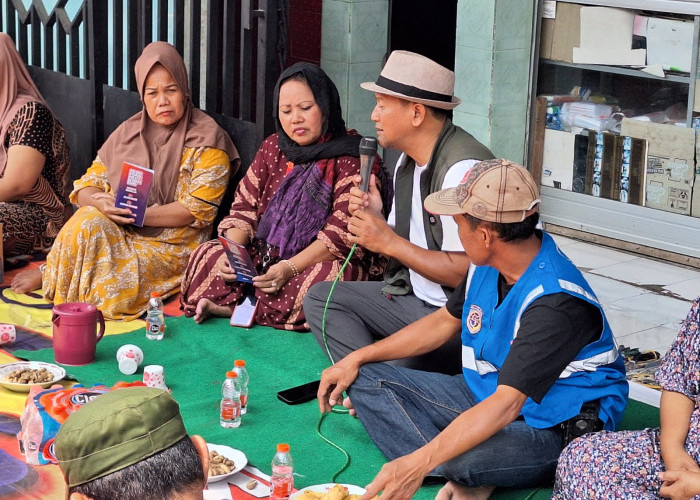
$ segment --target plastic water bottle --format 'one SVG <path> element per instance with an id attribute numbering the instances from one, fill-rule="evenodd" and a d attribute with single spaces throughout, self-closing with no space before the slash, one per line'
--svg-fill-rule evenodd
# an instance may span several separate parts
<path id="1" fill-rule="evenodd" d="M 288 500 L 293 489 L 294 480 L 293 479 L 293 461 L 289 451 L 290 447 L 285 442 L 277 445 L 276 452 L 271 463 L 272 469 L 272 473 L 270 481 L 270 500 Z"/>
<path id="2" fill-rule="evenodd" d="M 20 452 L 24 455 L 26 464 L 36 465 L 40 464 L 39 456 L 41 452 L 41 444 L 43 437 L 43 423 L 41 417 L 34 401 L 34 396 L 45 389 L 37 386 L 31 388 L 24 410 L 20 418 L 21 425 L 21 429 L 17 436 L 19 444 Z"/>
<path id="3" fill-rule="evenodd" d="M 222 397 L 220 405 L 220 425 L 225 428 L 235 428 L 240 426 L 241 422 L 241 413 L 240 390 L 237 378 L 237 373 L 229 370 L 226 374 L 227 377 L 222 386 Z"/>
<path id="4" fill-rule="evenodd" d="M 238 379 L 240 387 L 240 392 L 241 414 L 246 414 L 247 410 L 248 396 L 248 389 L 249 375 L 247 370 L 245 361 L 241 359 L 237 359 L 234 363 L 233 371 L 235 371 L 238 375 Z"/>
<path id="5" fill-rule="evenodd" d="M 146 337 L 150 340 L 162 340 L 164 336 L 165 322 L 163 311 L 163 303 L 158 292 L 151 292 L 151 297 L 148 303 L 147 309 L 146 328 Z"/>

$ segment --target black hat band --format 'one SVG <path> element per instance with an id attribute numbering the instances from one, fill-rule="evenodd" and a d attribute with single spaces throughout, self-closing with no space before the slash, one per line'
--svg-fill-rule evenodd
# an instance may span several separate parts
<path id="1" fill-rule="evenodd" d="M 392 91 L 408 96 L 416 98 L 451 103 L 454 96 L 423 90 L 410 85 L 406 85 L 387 78 L 380 75 L 377 79 L 376 83 L 377 85 Z"/>

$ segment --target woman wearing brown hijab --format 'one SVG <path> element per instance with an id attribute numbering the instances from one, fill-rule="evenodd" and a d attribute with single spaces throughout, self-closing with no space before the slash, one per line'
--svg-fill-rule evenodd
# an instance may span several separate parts
<path id="1" fill-rule="evenodd" d="M 10 37 L 0 32 L 0 222 L 3 227 L 3 248 L 5 257 L 31 253 L 51 246 L 56 235 L 72 212 L 68 196 L 70 189 L 70 158 L 63 127 L 53 115 L 31 78 Z"/>
<path id="2" fill-rule="evenodd" d="M 134 319 L 144 312 L 151 292 L 159 292 L 162 298 L 177 293 L 191 251 L 208 238 L 219 205 L 227 186 L 229 175 L 237 169 L 240 162 L 237 152 L 228 135 L 206 114 L 193 107 L 190 97 L 185 66 L 182 58 L 172 46 L 164 42 L 153 42 L 146 47 L 135 64 L 135 74 L 144 109 L 124 122 L 106 141 L 87 173 L 75 183 L 70 199 L 81 207 L 60 232 L 43 268 L 18 274 L 12 284 L 14 292 L 27 292 L 42 286 L 45 298 L 55 303 L 85 302 L 94 303 L 108 319 Z M 143 228 L 132 225 L 134 218 L 130 209 L 116 207 L 114 197 L 124 162 L 149 167 L 155 171 Z"/>

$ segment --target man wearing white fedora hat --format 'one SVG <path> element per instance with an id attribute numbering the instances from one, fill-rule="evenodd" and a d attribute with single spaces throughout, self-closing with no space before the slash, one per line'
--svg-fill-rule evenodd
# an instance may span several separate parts
<path id="1" fill-rule="evenodd" d="M 621 420 L 627 401 L 628 389 L 623 360 L 618 351 L 610 324 L 596 295 L 576 266 L 561 252 L 551 236 L 537 229 L 540 198 L 536 182 L 526 168 L 504 159 L 494 159 L 477 163 L 459 186 L 431 194 L 423 205 L 430 213 L 453 216 L 471 264 L 467 274 L 444 307 L 394 334 L 353 352 L 323 371 L 318 393 L 320 411 L 331 411 L 347 389 L 357 415 L 373 441 L 389 460 L 366 488 L 365 499 L 381 493 L 386 500 L 411 498 L 427 477 L 449 480 L 436 496 L 436 500 L 485 500 L 496 487 L 522 488 L 551 484 L 563 445 L 579 436 L 604 429 L 613 431 Z M 385 362 L 431 350 L 456 338 L 460 339 L 463 373 L 451 375 L 392 366 Z"/>
<path id="2" fill-rule="evenodd" d="M 372 178 L 368 194 L 355 187 L 351 192 L 350 210 L 353 215 L 348 225 L 353 241 L 365 248 L 390 258 L 383 282 L 342 282 L 335 287 L 326 308 L 331 283 L 320 283 L 311 288 L 305 299 L 304 308 L 308 323 L 318 342 L 335 361 L 360 348 L 387 336 L 442 307 L 466 273 L 469 263 L 457 235 L 457 227 L 452 218 L 431 215 L 423 210 L 423 201 L 430 193 L 456 186 L 477 161 L 493 158 L 493 154 L 468 133 L 451 122 L 451 112 L 461 101 L 454 94 L 455 75 L 452 71 L 419 54 L 398 50 L 391 53 L 376 82 L 362 82 L 361 87 L 375 93 L 376 105 L 371 116 L 376 125 L 378 142 L 383 147 L 402 151 L 394 171 L 394 201 L 386 221 L 379 190 Z M 432 371 L 458 373 L 460 369 L 459 351 L 446 346 L 442 351 L 398 361 L 402 365 Z"/>

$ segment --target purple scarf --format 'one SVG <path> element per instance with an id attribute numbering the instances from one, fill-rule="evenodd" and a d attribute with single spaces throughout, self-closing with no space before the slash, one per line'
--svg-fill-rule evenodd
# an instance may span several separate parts
<path id="1" fill-rule="evenodd" d="M 256 236 L 279 248 L 279 254 L 282 259 L 289 259 L 307 247 L 325 225 L 332 209 L 333 197 L 333 181 L 332 176 L 335 160 L 329 159 L 294 166 L 275 192 L 259 223 Z"/>

